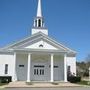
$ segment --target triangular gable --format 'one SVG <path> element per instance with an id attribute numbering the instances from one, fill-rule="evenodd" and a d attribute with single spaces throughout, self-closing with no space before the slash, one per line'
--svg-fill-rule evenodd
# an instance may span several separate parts
<path id="1" fill-rule="evenodd" d="M 12 49 L 16 48 L 14 49 L 21 48 L 28 48 L 37 49 L 35 48 L 40 49 L 51 49 L 64 51 L 76 53 L 76 52 L 59 43 L 52 39 L 46 35 L 40 32 L 38 33 L 37 33 L 33 35 L 30 37 L 24 39 L 20 41 L 8 46 L 2 49 Z M 43 42 L 45 46 L 41 46 L 43 45 Z"/>
<path id="2" fill-rule="evenodd" d="M 10 44 L 5 47 L 1 48 L 1 50 L 10 49 L 11 48 L 15 48 L 16 46 L 16 48 L 21 45 L 23 45 L 23 44 L 32 40 L 35 38 L 40 37 L 40 33 L 36 33 L 36 34 L 31 35 L 33 36 L 29 36 L 25 38 L 14 43 Z"/>
<path id="3" fill-rule="evenodd" d="M 50 43 L 44 40 L 42 39 L 44 38 L 40 39 L 39 41 L 35 42 L 34 43 L 30 45 L 25 47 L 25 48 L 34 49 L 51 49 L 56 50 L 60 49 Z"/>

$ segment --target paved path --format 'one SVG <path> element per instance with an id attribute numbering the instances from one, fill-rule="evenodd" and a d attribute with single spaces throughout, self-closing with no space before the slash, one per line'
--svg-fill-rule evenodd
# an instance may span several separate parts
<path id="1" fill-rule="evenodd" d="M 90 90 L 90 88 L 88 87 L 69 87 L 71 88 L 67 87 L 69 88 L 11 88 L 1 89 L 4 90 Z"/>
<path id="2" fill-rule="evenodd" d="M 30 85 L 26 84 L 26 82 L 13 82 L 9 83 L 6 87 L 11 88 L 22 88 L 20 87 L 25 88 L 39 88 L 40 87 L 45 88 L 49 88 L 49 87 L 53 88 L 66 87 L 81 87 L 81 85 L 74 84 L 67 82 L 66 84 L 65 82 L 59 83 L 53 83 L 55 84 L 49 83 L 33 83 Z"/>
<path id="3" fill-rule="evenodd" d="M 84 86 L 76 85 L 78 84 L 67 83 L 63 82 L 65 83 L 59 83 L 56 85 L 54 85 L 50 83 L 34 83 L 30 85 L 28 85 L 24 82 L 10 82 L 12 83 L 8 83 L 10 84 L 5 86 L 6 88 L 4 89 L 0 89 L 1 90 L 90 90 L 90 89 L 89 85 L 88 87 Z M 22 87 L 23 87 L 23 88 L 22 89 Z"/>

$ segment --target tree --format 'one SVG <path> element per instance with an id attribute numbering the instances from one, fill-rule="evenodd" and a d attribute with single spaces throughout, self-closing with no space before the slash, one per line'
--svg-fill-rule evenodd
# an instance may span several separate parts
<path id="1" fill-rule="evenodd" d="M 82 77 L 83 77 L 86 76 L 84 77 L 89 76 L 89 72 L 90 62 L 90 54 L 88 54 L 83 62 L 77 62 L 77 74 Z"/>
<path id="2" fill-rule="evenodd" d="M 85 75 L 86 69 L 86 63 L 84 62 L 77 62 L 77 75 L 78 75 L 82 77 Z"/>
<path id="3" fill-rule="evenodd" d="M 90 54 L 88 54 L 85 60 L 86 62 L 86 67 L 89 68 L 90 66 Z"/>
<path id="4" fill-rule="evenodd" d="M 90 54 L 88 54 L 86 58 L 86 62 L 90 62 Z"/>

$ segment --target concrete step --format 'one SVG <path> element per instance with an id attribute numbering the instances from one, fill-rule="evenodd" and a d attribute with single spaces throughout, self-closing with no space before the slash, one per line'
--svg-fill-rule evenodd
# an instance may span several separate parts
<path id="1" fill-rule="evenodd" d="M 43 83 L 39 82 L 37 83 L 33 82 L 29 83 L 23 82 L 13 82 L 9 83 L 6 87 L 8 88 L 21 87 L 30 88 L 28 87 L 35 88 L 46 87 L 50 88 L 48 87 L 80 87 L 81 85 L 69 83 L 70 82 L 64 83 L 66 82 L 60 83 L 51 83 L 47 82 L 49 83 L 41 82 Z"/>

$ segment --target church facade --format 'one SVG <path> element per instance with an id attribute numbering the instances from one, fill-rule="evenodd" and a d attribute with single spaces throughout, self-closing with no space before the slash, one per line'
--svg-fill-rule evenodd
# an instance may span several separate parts
<path id="1" fill-rule="evenodd" d="M 32 29 L 31 32 L 32 35 L 31 36 L 21 40 L 17 42 L 5 47 L 0 49 L 0 76 L 10 76 L 12 77 L 12 81 L 25 81 L 29 82 L 34 81 L 51 82 L 58 81 L 67 82 L 67 74 L 69 70 L 71 72 L 69 73 L 76 75 L 76 52 L 69 48 L 59 43 L 53 39 L 48 36 L 48 30 L 44 25 L 44 20 L 42 15 L 41 4 L 41 0 L 38 0 L 37 16 L 36 17 L 34 20 L 34 24 Z"/>

